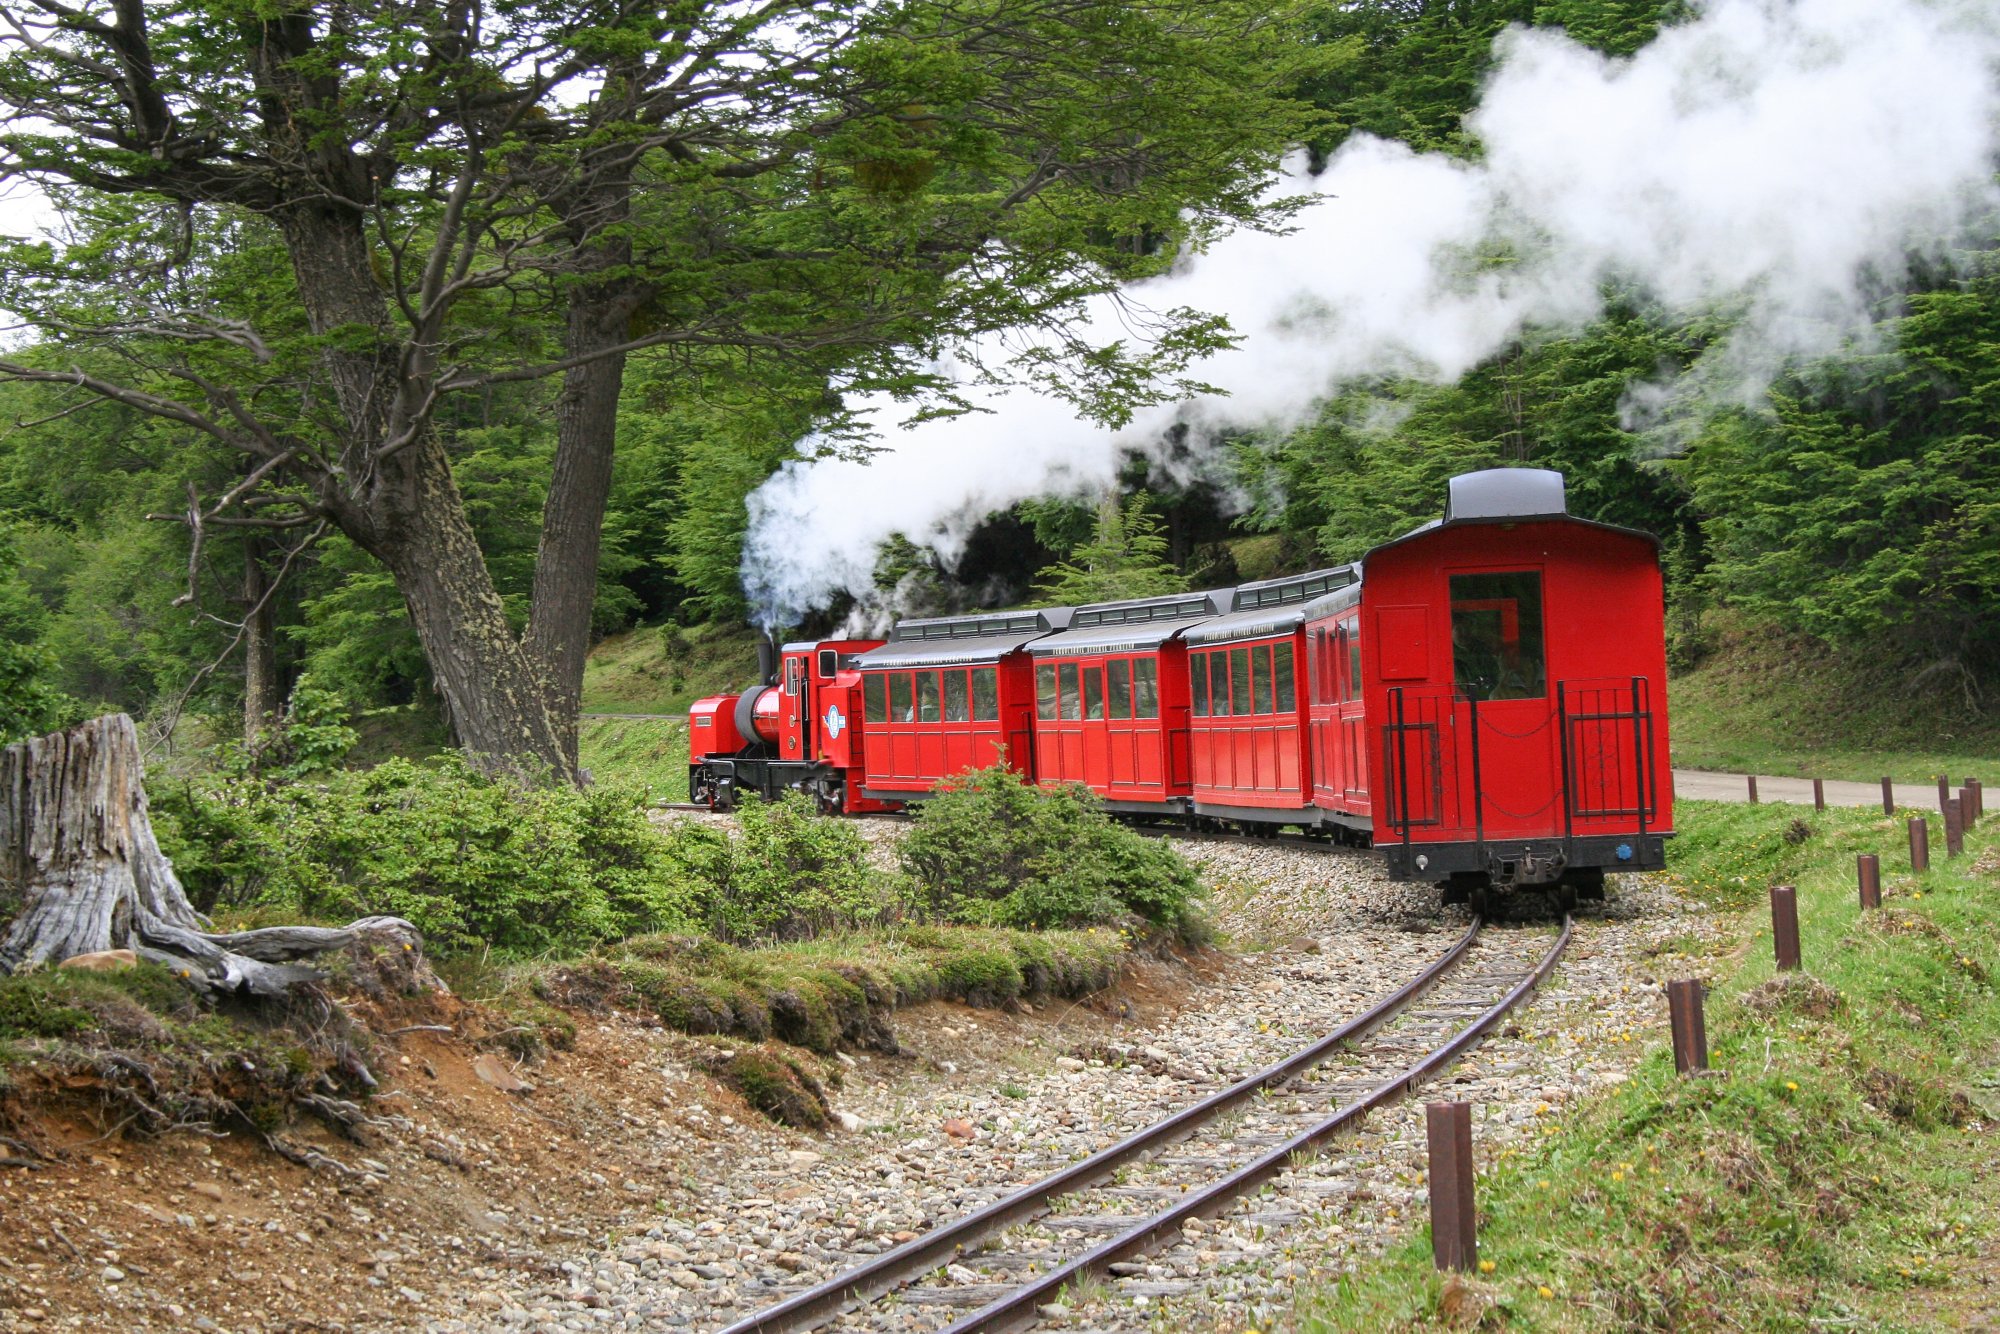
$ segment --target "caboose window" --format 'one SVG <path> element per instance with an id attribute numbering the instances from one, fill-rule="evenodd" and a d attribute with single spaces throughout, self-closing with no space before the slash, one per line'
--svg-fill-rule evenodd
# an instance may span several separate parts
<path id="1" fill-rule="evenodd" d="M 883 676 L 870 673 L 863 678 L 864 708 L 865 718 L 868 723 L 885 723 L 888 717 L 885 680 Z"/>
<path id="2" fill-rule="evenodd" d="M 1250 679 L 1250 656 L 1248 648 L 1237 648 L 1229 651 L 1229 675 L 1231 683 L 1231 714 L 1238 716 L 1252 714 L 1252 701 Z"/>
<path id="3" fill-rule="evenodd" d="M 1037 716 L 1040 721 L 1053 721 L 1057 719 L 1058 706 L 1056 670 L 1054 664 L 1043 664 L 1036 667 L 1037 702 Z"/>
<path id="4" fill-rule="evenodd" d="M 1210 712 L 1207 660 L 1208 655 L 1204 653 L 1190 654 L 1190 675 L 1192 714 L 1196 717 L 1208 717 Z"/>
<path id="5" fill-rule="evenodd" d="M 966 680 L 966 674 L 962 671 L 949 671 L 944 674 L 944 718 L 945 722 L 960 723 L 969 721 L 969 713 Z"/>
<path id="6" fill-rule="evenodd" d="M 1157 686 L 1157 667 L 1154 660 L 1147 658 L 1135 661 L 1134 702 L 1134 717 L 1141 719 L 1153 719 L 1159 717 L 1159 708 Z"/>
<path id="7" fill-rule="evenodd" d="M 1276 711 L 1280 713 L 1295 711 L 1293 645 L 1288 642 L 1276 644 L 1273 650 L 1274 658 L 1273 679 Z"/>
<path id="8" fill-rule="evenodd" d="M 1132 718 L 1131 663 L 1124 660 L 1114 660 L 1107 664 L 1108 717 L 1114 720 L 1127 720 Z"/>
<path id="9" fill-rule="evenodd" d="M 1451 575 L 1450 586 L 1455 686 L 1460 693 L 1479 699 L 1500 700 L 1544 697 L 1547 688 L 1542 635 L 1542 589 L 1540 572 L 1527 571 L 1496 574 Z"/>
<path id="10" fill-rule="evenodd" d="M 925 670 L 916 674 L 917 721 L 928 723 L 937 723 L 940 717 L 939 706 L 938 673 Z"/>
<path id="11" fill-rule="evenodd" d="M 1066 721 L 1081 721 L 1081 703 L 1078 685 L 1078 669 L 1075 663 L 1059 664 L 1058 673 L 1060 697 L 1059 702 L 1059 719 Z"/>
<path id="12" fill-rule="evenodd" d="M 974 721 L 997 721 L 999 717 L 997 697 L 997 669 L 992 667 L 982 667 L 971 670 L 971 681 L 973 716 Z"/>
<path id="13" fill-rule="evenodd" d="M 896 672 L 889 675 L 890 718 L 894 723 L 910 722 L 913 717 L 910 673 Z"/>

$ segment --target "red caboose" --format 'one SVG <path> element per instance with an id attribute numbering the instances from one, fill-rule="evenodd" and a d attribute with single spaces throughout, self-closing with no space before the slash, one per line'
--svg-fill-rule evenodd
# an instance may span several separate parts
<path id="1" fill-rule="evenodd" d="M 1663 590 L 1656 541 L 1647 534 L 1568 516 L 1561 474 L 1534 469 L 1498 469 L 1452 478 L 1446 516 L 1366 554 L 1359 586 L 1314 603 L 1307 641 L 1313 682 L 1315 802 L 1340 824 L 1367 820 L 1393 877 L 1444 882 L 1450 898 L 1482 895 L 1486 886 L 1552 885 L 1565 895 L 1600 893 L 1604 871 L 1659 869 L 1673 814 L 1666 717 Z"/>
<path id="2" fill-rule="evenodd" d="M 1066 630 L 1029 644 L 1036 680 L 1035 776 L 1043 784 L 1070 782 L 1087 785 L 1104 798 L 1107 809 L 1128 814 L 1186 814 L 1192 793 L 1192 768 L 1188 740 L 1189 699 L 1185 632 L 1227 610 L 1230 593 L 1223 591 L 1094 604 L 1076 609 Z"/>
<path id="3" fill-rule="evenodd" d="M 887 643 L 856 658 L 862 684 L 864 752 L 860 776 L 864 795 L 879 802 L 919 800 L 949 775 L 1002 762 L 1027 775 L 1033 776 L 1033 680 L 1025 645 L 1067 625 L 1070 611 L 1066 608 L 904 621 L 895 626 Z"/>
<path id="4" fill-rule="evenodd" d="M 1201 816 L 1260 825 L 1318 825 L 1321 816 L 1312 803 L 1312 779 L 1306 752 L 1307 717 L 1297 680 L 1303 645 L 1302 622 L 1306 603 L 1354 580 L 1352 566 L 1241 585 L 1232 594 L 1229 612 L 1185 631 L 1189 672 L 1193 810 Z"/>

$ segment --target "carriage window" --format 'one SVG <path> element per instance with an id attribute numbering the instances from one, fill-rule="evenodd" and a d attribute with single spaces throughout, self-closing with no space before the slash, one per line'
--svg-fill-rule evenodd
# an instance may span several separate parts
<path id="1" fill-rule="evenodd" d="M 1060 690 L 1059 719 L 1066 721 L 1079 721 L 1081 715 L 1077 665 L 1073 663 L 1059 664 L 1058 673 Z"/>
<path id="2" fill-rule="evenodd" d="M 961 723 L 969 721 L 969 713 L 965 673 L 961 671 L 949 671 L 944 674 L 944 721 Z"/>
<path id="3" fill-rule="evenodd" d="M 1267 715 L 1273 712 L 1273 698 L 1271 664 L 1271 647 L 1263 645 L 1252 647 L 1251 654 L 1254 714 Z"/>
<path id="4" fill-rule="evenodd" d="M 906 672 L 890 673 L 889 683 L 890 721 L 899 723 L 913 721 L 911 676 Z"/>
<path id="5" fill-rule="evenodd" d="M 1193 717 L 1209 717 L 1209 687 L 1206 654 L 1190 654 L 1190 677 Z"/>
<path id="6" fill-rule="evenodd" d="M 1547 694 L 1543 649 L 1541 576 L 1537 571 L 1450 576 L 1450 587 L 1455 685 L 1458 691 L 1473 698 L 1495 700 L 1538 698 Z"/>
<path id="7" fill-rule="evenodd" d="M 1230 714 L 1229 655 L 1228 650 L 1216 650 L 1209 655 L 1209 674 L 1212 714 L 1217 717 L 1226 716 Z"/>
<path id="8" fill-rule="evenodd" d="M 838 664 L 838 653 L 834 650 L 820 650 L 817 656 L 818 668 L 818 674 L 821 678 L 830 679 L 837 674 Z"/>
<path id="9" fill-rule="evenodd" d="M 919 722 L 934 723 L 939 720 L 938 673 L 926 671 L 916 674 L 917 717 Z"/>
<path id="10" fill-rule="evenodd" d="M 886 686 L 884 677 L 878 674 L 870 674 L 864 677 L 863 685 L 865 720 L 870 723 L 882 723 L 887 721 L 888 711 L 886 696 Z"/>
<path id="11" fill-rule="evenodd" d="M 1101 670 L 1093 668 L 1082 670 L 1084 717 L 1089 720 L 1100 721 L 1104 719 L 1103 676 Z"/>
<path id="12" fill-rule="evenodd" d="M 1142 719 L 1153 719 L 1159 717 L 1159 704 L 1157 686 L 1157 665 L 1153 659 L 1148 658 L 1135 661 L 1134 702 L 1134 717 Z"/>
<path id="13" fill-rule="evenodd" d="M 1116 660 L 1107 664 L 1108 717 L 1115 720 L 1125 720 L 1133 717 L 1132 706 L 1131 676 L 1132 664 L 1123 660 Z"/>
<path id="14" fill-rule="evenodd" d="M 1231 714 L 1238 716 L 1252 714 L 1252 700 L 1250 680 L 1250 656 L 1248 648 L 1237 648 L 1229 651 L 1229 675 L 1232 683 L 1231 696 Z"/>
<path id="15" fill-rule="evenodd" d="M 1054 721 L 1057 717 L 1057 689 L 1056 670 L 1053 664 L 1041 664 L 1036 667 L 1037 699 L 1037 716 L 1040 721 Z"/>
<path id="16" fill-rule="evenodd" d="M 1280 713 L 1292 712 L 1295 708 L 1294 683 L 1293 644 L 1287 642 L 1276 644 L 1273 650 L 1274 657 L 1273 678 L 1276 711 Z"/>
<path id="17" fill-rule="evenodd" d="M 1346 701 L 1358 701 L 1362 695 L 1362 657 L 1360 628 L 1358 620 L 1346 628 L 1346 639 L 1348 658 Z"/>
<path id="18" fill-rule="evenodd" d="M 974 668 L 971 673 L 972 715 L 974 721 L 997 721 L 1000 715 L 997 698 L 997 669 L 992 667 Z"/>

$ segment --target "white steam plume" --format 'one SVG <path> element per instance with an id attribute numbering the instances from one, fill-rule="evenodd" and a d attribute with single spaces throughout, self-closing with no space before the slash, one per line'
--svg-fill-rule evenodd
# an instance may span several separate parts
<path id="1" fill-rule="evenodd" d="M 1119 433 L 1080 420 L 1065 403 L 1024 391 L 972 390 L 966 396 L 989 411 L 902 428 L 909 410 L 886 399 L 859 405 L 882 438 L 872 460 L 804 459 L 788 464 L 751 497 L 743 575 L 761 622 L 790 624 L 844 590 L 867 595 L 878 545 L 894 532 L 931 545 L 948 564 L 983 517 L 1028 497 L 1108 488 L 1125 453 L 1154 451 L 1168 425 L 1286 426 L 1347 380 L 1404 373 L 1449 382 L 1533 327 L 1572 328 L 1598 315 L 1606 282 L 1635 286 L 1676 311 L 1738 301 L 1748 310 L 1728 344 L 1712 350 L 1686 383 L 1755 393 L 1788 358 L 1830 352 L 1868 327 L 1870 301 L 1903 274 L 1909 250 L 1942 248 L 1996 206 L 1995 158 L 2000 122 L 2000 25 L 1990 5 L 1893 0 L 1716 0 L 1628 60 L 1605 58 L 1549 30 L 1510 30 L 1472 127 L 1486 149 L 1482 162 L 1466 163 L 1358 136 L 1314 178 L 1294 169 L 1273 188 L 1318 194 L 1286 236 L 1238 232 L 1129 294 L 1146 308 L 1186 306 L 1226 314 L 1241 343 L 1192 369 L 1228 395 L 1145 411 Z M 1481 272 L 1465 257 L 1495 243 L 1514 248 L 1519 262 Z M 1107 340 L 1130 334 L 1108 300 L 1092 310 L 1093 328 Z"/>

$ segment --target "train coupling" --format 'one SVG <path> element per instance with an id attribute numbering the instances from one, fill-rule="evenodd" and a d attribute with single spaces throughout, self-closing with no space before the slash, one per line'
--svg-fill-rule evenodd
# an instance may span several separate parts
<path id="1" fill-rule="evenodd" d="M 1498 852 L 1489 853 L 1487 870 L 1490 882 L 1496 886 L 1530 886 L 1548 884 L 1561 880 L 1568 867 L 1567 857 L 1561 850 L 1540 855 L 1530 848 L 1525 848 L 1513 856 Z"/>

